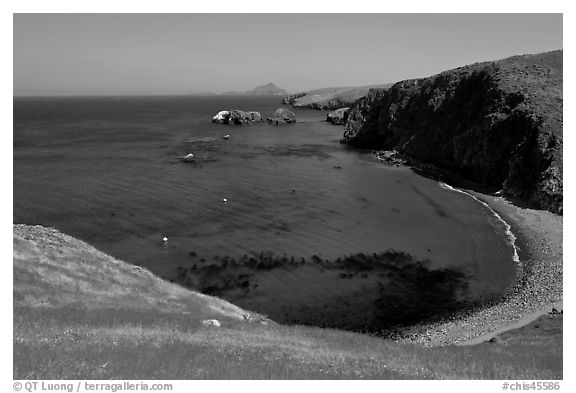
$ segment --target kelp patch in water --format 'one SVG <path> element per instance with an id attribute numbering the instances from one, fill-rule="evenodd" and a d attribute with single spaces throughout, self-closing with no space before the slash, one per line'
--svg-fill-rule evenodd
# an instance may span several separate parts
<path id="1" fill-rule="evenodd" d="M 314 156 L 323 159 L 331 158 L 332 157 L 329 153 L 335 150 L 335 149 L 325 145 L 315 144 L 290 144 L 286 145 L 278 145 L 268 146 L 264 148 L 266 152 L 273 155 L 284 156 L 290 156 L 309 157 Z"/>
<path id="2" fill-rule="evenodd" d="M 408 253 L 392 250 L 376 254 L 360 253 L 330 260 L 314 255 L 309 258 L 281 255 L 265 252 L 247 254 L 238 259 L 227 256 L 215 256 L 210 261 L 192 254 L 192 263 L 178 267 L 176 281 L 184 285 L 228 300 L 242 307 L 265 315 L 278 322 L 292 324 L 302 324 L 382 334 L 388 334 L 395 329 L 443 316 L 471 302 L 467 295 L 468 279 L 463 272 L 453 269 L 431 269 L 429 260 L 416 260 Z"/>

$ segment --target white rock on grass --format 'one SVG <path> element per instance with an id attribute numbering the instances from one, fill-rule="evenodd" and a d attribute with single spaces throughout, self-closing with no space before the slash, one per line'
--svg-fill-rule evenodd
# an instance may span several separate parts
<path id="1" fill-rule="evenodd" d="M 221 327 L 221 323 L 218 320 L 214 319 L 210 319 L 208 320 L 204 320 L 202 321 L 203 325 L 208 326 L 209 326 Z"/>

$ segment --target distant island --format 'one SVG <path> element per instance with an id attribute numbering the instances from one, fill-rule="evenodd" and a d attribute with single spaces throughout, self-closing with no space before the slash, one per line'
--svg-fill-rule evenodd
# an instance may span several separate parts
<path id="1" fill-rule="evenodd" d="M 274 83 L 270 82 L 270 83 L 256 87 L 256 88 L 244 92 L 230 91 L 220 93 L 220 95 L 246 95 L 269 96 L 284 96 L 289 95 L 287 91 L 278 87 Z"/>
<path id="2" fill-rule="evenodd" d="M 259 86 L 251 90 L 244 93 L 244 94 L 249 95 L 278 95 L 283 96 L 288 94 L 287 91 L 276 86 L 274 83 L 271 82 L 265 85 Z"/>

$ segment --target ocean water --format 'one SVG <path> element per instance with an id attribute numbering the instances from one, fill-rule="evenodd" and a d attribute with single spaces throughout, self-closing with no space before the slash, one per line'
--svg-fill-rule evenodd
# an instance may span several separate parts
<path id="1" fill-rule="evenodd" d="M 462 193 L 455 192 L 406 168 L 388 167 L 378 163 L 369 155 L 338 143 L 344 128 L 324 123 L 325 112 L 296 110 L 298 121 L 295 125 L 273 126 L 265 123 L 247 126 L 228 126 L 210 123 L 212 115 L 223 109 L 257 110 L 266 118 L 281 104 L 278 97 L 189 97 L 14 98 L 14 222 L 50 226 L 86 241 L 103 251 L 131 263 L 141 265 L 161 276 L 173 278 L 176 266 L 190 259 L 191 252 L 206 259 L 224 255 L 237 258 L 245 254 L 267 252 L 307 258 L 316 255 L 329 259 L 362 252 L 376 253 L 391 249 L 410 253 L 416 260 L 428 260 L 432 269 L 458 269 L 470 278 L 469 296 L 482 297 L 502 293 L 515 279 L 514 251 L 505 233 L 506 228 L 488 209 Z M 198 159 L 193 163 L 183 162 L 180 157 L 192 152 Z"/>

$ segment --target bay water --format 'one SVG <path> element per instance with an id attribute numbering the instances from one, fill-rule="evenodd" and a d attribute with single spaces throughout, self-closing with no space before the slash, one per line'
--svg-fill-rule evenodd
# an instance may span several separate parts
<path id="1" fill-rule="evenodd" d="M 37 224 L 53 227 L 87 242 L 119 259 L 143 266 L 162 277 L 173 278 L 177 266 L 195 255 L 206 259 L 224 255 L 237 258 L 245 254 L 269 253 L 308 258 L 314 255 L 332 259 L 361 252 L 376 253 L 391 249 L 408 253 L 416 259 L 429 261 L 432 269 L 454 268 L 464 272 L 470 279 L 469 296 L 489 296 L 504 292 L 515 279 L 514 251 L 505 232 L 506 228 L 489 210 L 466 195 L 444 188 L 435 181 L 416 174 L 408 168 L 389 167 L 376 162 L 371 155 L 339 143 L 344 128 L 324 122 L 326 111 L 295 110 L 298 122 L 292 125 L 276 126 L 265 123 L 240 126 L 230 126 L 211 123 L 212 115 L 221 110 L 237 109 L 260 111 L 265 118 L 281 105 L 279 97 L 219 96 L 179 96 L 175 97 L 108 97 L 14 98 L 13 162 L 14 166 L 13 223 Z M 195 155 L 195 162 L 185 162 L 180 158 L 190 153 Z"/>

